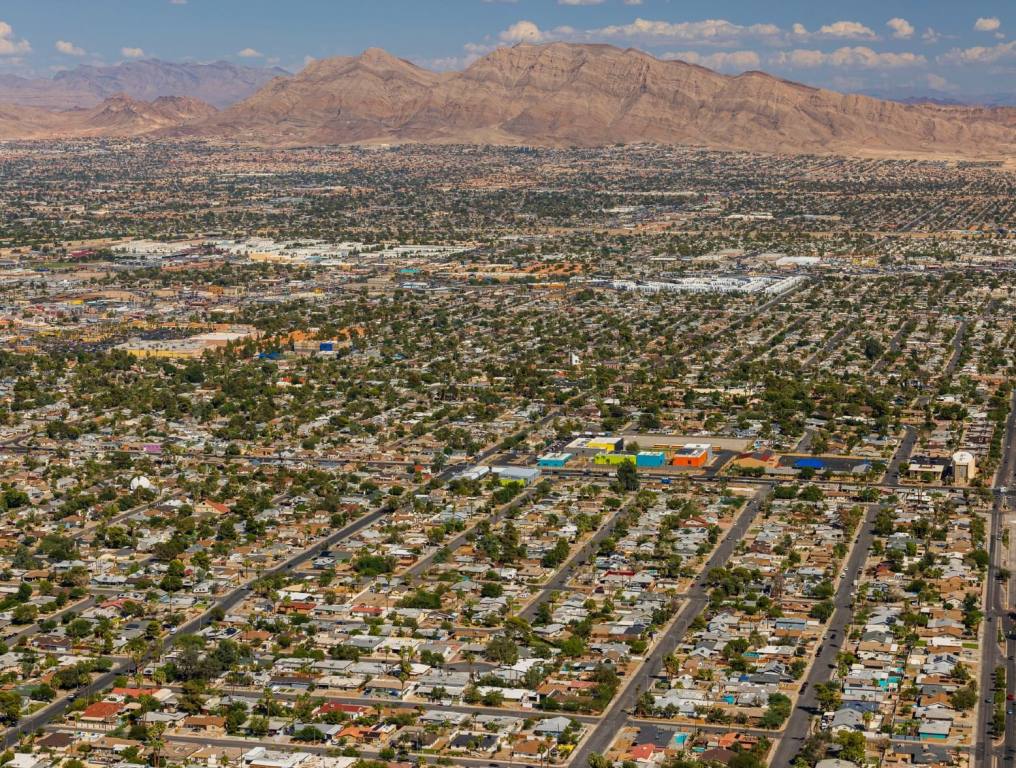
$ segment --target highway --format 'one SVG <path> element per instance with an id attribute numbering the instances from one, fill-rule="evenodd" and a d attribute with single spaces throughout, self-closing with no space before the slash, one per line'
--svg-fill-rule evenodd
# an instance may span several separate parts
<path id="1" fill-rule="evenodd" d="M 831 669 L 835 666 L 837 653 L 842 645 L 853 613 L 853 582 L 860 578 L 875 537 L 873 528 L 875 517 L 884 505 L 870 504 L 859 527 L 859 531 L 843 570 L 847 573 L 840 580 L 833 598 L 835 609 L 823 636 L 821 648 L 809 670 L 805 692 L 800 695 L 780 738 L 771 765 L 786 766 L 799 752 L 810 731 L 813 717 L 819 710 L 814 687 L 829 680 Z M 899 487 L 899 467 L 909 459 L 917 438 L 917 428 L 906 426 L 905 434 L 890 461 L 882 484 L 891 490 Z"/>

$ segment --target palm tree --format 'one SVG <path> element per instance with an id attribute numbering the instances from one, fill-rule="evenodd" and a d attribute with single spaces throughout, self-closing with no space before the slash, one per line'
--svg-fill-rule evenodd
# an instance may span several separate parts
<path id="1" fill-rule="evenodd" d="M 264 686 L 262 697 L 259 702 L 259 706 L 264 710 L 266 717 L 271 717 L 274 705 L 274 699 L 272 689 L 268 686 Z"/>
<path id="2" fill-rule="evenodd" d="M 128 641 L 125 648 L 134 666 L 134 674 L 139 687 L 141 683 L 141 663 L 147 655 L 147 646 L 143 638 L 139 637 L 135 637 Z"/>
<path id="3" fill-rule="evenodd" d="M 154 723 L 149 726 L 147 733 L 147 739 L 148 745 L 152 753 L 153 764 L 153 768 L 159 768 L 159 760 L 161 755 L 161 751 L 165 745 L 165 741 L 162 737 L 166 727 L 165 723 Z"/>
<path id="4" fill-rule="evenodd" d="M 548 736 L 543 741 L 541 744 L 541 749 L 540 753 L 541 759 L 541 764 L 547 764 L 550 759 L 550 753 L 554 744 L 554 740 Z"/>
<path id="5" fill-rule="evenodd" d="M 35 652 L 29 649 L 22 653 L 20 660 L 20 665 L 24 678 L 30 678 L 38 660 Z"/>

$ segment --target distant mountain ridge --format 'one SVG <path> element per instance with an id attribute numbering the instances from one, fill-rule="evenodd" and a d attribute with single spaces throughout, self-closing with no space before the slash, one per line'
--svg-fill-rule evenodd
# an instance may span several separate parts
<path id="1" fill-rule="evenodd" d="M 294 77 L 272 81 L 256 93 L 207 119 L 168 131 L 172 134 L 278 145 L 372 142 L 457 142 L 561 146 L 648 142 L 698 145 L 716 148 L 789 153 L 1011 155 L 1016 148 L 1016 110 L 927 104 L 911 105 L 815 88 L 754 71 L 730 77 L 684 61 L 663 61 L 641 51 L 610 46 L 557 43 L 499 48 L 460 72 L 434 73 L 375 48 L 359 56 L 315 61 Z"/>
<path id="2" fill-rule="evenodd" d="M 973 95 L 963 95 L 916 88 L 901 87 L 892 89 L 867 89 L 856 93 L 881 100 L 892 101 L 908 104 L 930 104 L 950 106 L 992 107 L 1016 107 L 1016 94 L 1005 94 L 1001 93 Z"/>
<path id="3" fill-rule="evenodd" d="M 641 51 L 610 46 L 557 43 L 499 48 L 460 72 L 435 73 L 376 48 L 357 56 L 316 60 L 295 76 L 272 78 L 249 96 L 217 112 L 206 104 L 173 107 L 106 105 L 101 110 L 132 113 L 104 123 L 97 113 L 20 114 L 0 108 L 0 138 L 55 137 L 61 123 L 76 135 L 144 135 L 187 138 L 277 146 L 412 142 L 564 146 L 598 146 L 621 143 L 681 144 L 721 149 L 795 154 L 806 153 L 882 156 L 944 156 L 1012 159 L 1016 154 L 1016 109 L 889 101 L 856 94 L 841 94 L 752 71 L 730 77 L 687 62 L 661 60 Z M 122 69 L 109 82 L 89 69 L 51 81 L 60 87 L 81 88 L 78 77 L 97 93 L 128 80 L 135 93 L 186 87 L 189 69 L 177 80 L 164 63 L 158 63 L 158 77 L 146 79 L 146 67 Z"/>
<path id="4" fill-rule="evenodd" d="M 79 108 L 63 111 L 57 111 L 19 105 L 0 105 L 0 138 L 22 140 L 68 138 L 109 137 L 130 137 L 150 134 L 191 121 L 207 119 L 216 112 L 215 108 L 201 101 L 186 97 L 164 96 L 151 101 L 137 100 L 123 94 L 112 97 L 91 108 Z"/>
<path id="5" fill-rule="evenodd" d="M 135 99 L 148 101 L 163 97 L 186 97 L 200 100 L 219 108 L 226 107 L 251 95 L 274 78 L 289 76 L 288 72 L 279 68 L 245 67 L 222 61 L 205 64 L 168 62 L 156 59 L 143 59 L 110 66 L 85 65 L 55 74 L 52 79 L 0 75 L 0 103 L 15 104 L 53 109 L 90 108 L 117 94 L 125 94 Z"/>

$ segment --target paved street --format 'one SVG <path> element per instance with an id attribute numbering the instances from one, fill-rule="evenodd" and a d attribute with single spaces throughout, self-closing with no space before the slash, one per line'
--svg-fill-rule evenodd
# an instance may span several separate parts
<path id="1" fill-rule="evenodd" d="M 865 517 L 860 524 L 859 533 L 849 558 L 844 568 L 846 575 L 841 579 L 834 597 L 835 612 L 829 620 L 820 650 L 805 679 L 807 684 L 805 691 L 799 697 L 777 745 L 771 765 L 775 768 L 786 768 L 796 755 L 809 733 L 812 718 L 819 710 L 815 690 L 817 684 L 828 680 L 836 664 L 836 658 L 850 625 L 855 588 L 854 584 L 861 574 L 869 550 L 874 538 L 873 525 L 876 514 L 883 506 L 876 504 L 868 505 Z"/>
<path id="2" fill-rule="evenodd" d="M 1013 576 L 1009 580 L 1006 603 L 1003 604 L 1001 584 L 998 578 L 998 571 L 1001 561 L 1002 529 L 1006 514 L 1012 510 L 1012 498 L 1010 494 L 1016 484 L 1016 392 L 1010 402 L 1010 411 L 1002 446 L 1002 459 L 995 478 L 994 491 L 995 495 L 990 528 L 989 561 L 986 591 L 984 640 L 982 647 L 980 690 L 975 761 L 978 768 L 990 768 L 997 759 L 1003 766 L 1013 766 L 1016 758 L 1016 716 L 1007 714 L 1004 740 L 999 748 L 994 747 L 990 733 L 993 713 L 990 701 L 994 669 L 1000 665 L 1006 666 L 1007 694 L 1016 694 L 1016 640 L 1006 638 L 1002 650 L 996 640 L 999 631 L 1006 633 L 1014 624 L 1007 619 L 1007 613 L 1013 609 Z M 1007 704 L 1007 710 L 1012 708 L 1013 704 Z"/>
<path id="3" fill-rule="evenodd" d="M 663 659 L 674 650 L 694 620 L 708 604 L 708 595 L 705 585 L 705 574 L 712 568 L 723 566 L 729 559 L 737 544 L 742 540 L 763 503 L 768 498 L 770 487 L 766 486 L 759 489 L 753 497 L 745 504 L 732 527 L 702 569 L 702 574 L 689 590 L 689 596 L 675 618 L 655 645 L 646 661 L 625 684 L 624 688 L 605 713 L 600 723 L 577 749 L 572 764 L 578 768 L 584 768 L 592 752 L 603 753 L 625 725 L 639 695 L 649 689 L 652 677 L 663 668 Z"/>
<path id="4" fill-rule="evenodd" d="M 909 462 L 916 442 L 918 432 L 916 427 L 909 425 L 905 427 L 905 435 L 889 463 L 883 481 L 884 485 L 895 488 L 900 486 L 900 469 L 904 463 Z"/>
<path id="5" fill-rule="evenodd" d="M 619 517 L 629 508 L 629 503 L 616 510 L 606 519 L 593 536 L 571 555 L 567 562 L 562 565 L 548 582 L 519 614 L 523 618 L 531 623 L 541 603 L 547 600 L 553 592 L 563 590 L 579 566 L 595 554 L 601 542 L 612 534 Z"/>
<path id="6" fill-rule="evenodd" d="M 266 571 L 261 575 L 268 576 L 290 570 L 310 560 L 339 541 L 366 527 L 382 517 L 384 513 L 380 510 L 365 515 L 294 556 Z M 23 717 L 16 727 L 8 729 L 3 736 L 3 746 L 9 747 L 17 743 L 22 734 L 36 730 L 64 714 L 72 701 L 69 696 L 56 701 L 27 717 Z M 216 600 L 206 611 L 179 627 L 174 637 L 198 631 L 210 622 L 212 611 L 219 607 L 226 613 L 248 595 L 256 577 Z M 116 677 L 131 670 L 131 661 L 119 660 L 109 672 L 98 675 L 89 685 L 76 691 L 75 698 L 85 698 L 99 693 L 112 685 Z"/>

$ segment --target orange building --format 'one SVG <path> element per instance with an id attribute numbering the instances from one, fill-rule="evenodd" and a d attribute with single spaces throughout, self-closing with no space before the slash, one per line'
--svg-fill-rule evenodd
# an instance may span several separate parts
<path id="1" fill-rule="evenodd" d="M 705 444 L 688 444 L 678 449 L 675 453 L 670 463 L 672 466 L 700 468 L 705 466 L 710 463 L 712 458 L 711 447 Z"/>

